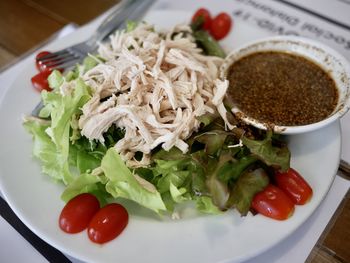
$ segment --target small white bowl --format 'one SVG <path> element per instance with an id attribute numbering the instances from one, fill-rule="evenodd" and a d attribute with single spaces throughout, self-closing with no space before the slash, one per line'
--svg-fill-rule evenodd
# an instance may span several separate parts
<path id="1" fill-rule="evenodd" d="M 323 44 L 306 38 L 290 36 L 278 36 L 263 39 L 249 43 L 231 52 L 226 58 L 220 69 L 220 79 L 226 79 L 229 68 L 235 62 L 241 58 L 253 53 L 265 51 L 273 51 L 286 52 L 304 57 L 319 65 L 323 69 L 332 77 L 335 82 L 339 95 L 338 102 L 333 112 L 324 120 L 311 124 L 299 126 L 284 126 L 274 125 L 273 128 L 276 133 L 289 134 L 294 134 L 312 131 L 323 127 L 343 116 L 349 110 L 350 102 L 350 66 L 347 60 L 340 54 L 331 48 Z M 231 111 L 246 123 L 261 129 L 267 129 L 267 125 L 255 119 L 248 116 L 235 106 Z"/>

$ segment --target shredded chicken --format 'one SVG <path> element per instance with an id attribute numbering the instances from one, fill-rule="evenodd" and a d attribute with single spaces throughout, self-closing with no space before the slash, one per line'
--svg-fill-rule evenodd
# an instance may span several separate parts
<path id="1" fill-rule="evenodd" d="M 100 45 L 98 53 L 106 61 L 98 65 L 84 74 L 83 79 L 94 91 L 93 97 L 82 109 L 83 113 L 79 121 L 79 126 L 82 134 L 91 140 L 105 141 L 103 135 L 113 124 L 125 130 L 125 137 L 114 146 L 130 167 L 144 166 L 150 163 L 150 151 L 159 145 L 166 150 L 177 147 L 185 154 L 188 150 L 188 146 L 185 140 L 190 137 L 192 133 L 198 130 L 200 122 L 195 118 L 209 112 L 219 111 L 228 128 L 234 127 L 226 120 L 226 110 L 222 102 L 228 85 L 227 81 L 218 80 L 218 69 L 222 62 L 221 58 L 202 55 L 190 33 L 191 29 L 187 26 L 178 26 L 166 33 L 156 33 L 151 25 L 141 23 L 137 28 L 130 32 L 120 31 L 110 37 L 110 43 Z M 143 157 L 141 161 L 135 159 L 135 152 L 143 152 Z"/>

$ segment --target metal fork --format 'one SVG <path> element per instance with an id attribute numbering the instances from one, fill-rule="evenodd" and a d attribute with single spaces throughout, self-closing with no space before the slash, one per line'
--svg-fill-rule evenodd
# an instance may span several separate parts
<path id="1" fill-rule="evenodd" d="M 140 18 L 153 3 L 156 0 L 123 0 L 117 7 L 100 25 L 95 32 L 89 39 L 85 41 L 66 48 L 60 51 L 43 56 L 37 59 L 37 62 L 49 68 L 54 69 L 56 68 L 63 69 L 69 68 L 85 58 L 89 52 L 95 51 L 97 49 L 99 42 L 103 41 L 105 38 L 116 30 L 124 26 L 126 20 L 131 20 L 138 21 Z"/>

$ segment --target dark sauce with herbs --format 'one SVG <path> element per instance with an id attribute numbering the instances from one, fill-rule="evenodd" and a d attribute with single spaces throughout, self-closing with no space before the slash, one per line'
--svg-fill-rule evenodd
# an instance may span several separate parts
<path id="1" fill-rule="evenodd" d="M 231 66 L 228 73 L 229 87 L 228 93 L 238 108 L 245 114 L 267 124 L 272 124 L 288 126 L 311 124 L 322 120 L 331 114 L 337 105 L 338 97 L 338 92 L 334 81 L 321 67 L 310 61 L 300 56 L 293 55 L 288 53 L 270 51 L 272 52 L 260 52 L 249 55 L 240 59 Z"/>

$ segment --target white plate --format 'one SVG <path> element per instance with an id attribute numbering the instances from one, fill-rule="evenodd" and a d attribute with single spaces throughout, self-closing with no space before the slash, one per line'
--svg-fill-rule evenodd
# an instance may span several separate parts
<path id="1" fill-rule="evenodd" d="M 14 211 L 29 228 L 43 239 L 60 250 L 79 259 L 92 262 L 202 262 L 226 262 L 246 260 L 274 246 L 293 232 L 311 215 L 326 195 L 334 178 L 339 163 L 341 139 L 339 121 L 315 132 L 289 137 L 292 160 L 292 166 L 302 174 L 314 189 L 314 196 L 308 204 L 297 208 L 293 217 L 283 222 L 275 221 L 259 215 L 242 218 L 237 213 L 232 211 L 220 216 L 208 216 L 194 217 L 176 221 L 162 220 L 136 213 L 131 213 L 129 225 L 120 237 L 104 245 L 96 245 L 89 241 L 85 232 L 74 235 L 65 234 L 58 228 L 58 216 L 64 204 L 60 199 L 60 195 L 64 189 L 63 185 L 54 183 L 48 177 L 41 174 L 39 162 L 31 158 L 32 142 L 30 135 L 25 132 L 21 124 L 23 113 L 30 113 L 40 98 L 31 86 L 30 79 L 35 73 L 34 65 L 30 64 L 24 72 L 18 74 L 18 78 L 5 96 L 0 108 L 0 184 L 2 192 Z M 175 23 L 188 21 L 189 13 L 169 12 L 151 12 L 146 20 L 164 27 L 174 25 Z M 85 38 L 94 28 L 90 26 L 63 40 L 55 42 L 51 49 L 58 49 L 68 44 Z M 231 42 L 229 37 L 225 42 Z"/>

